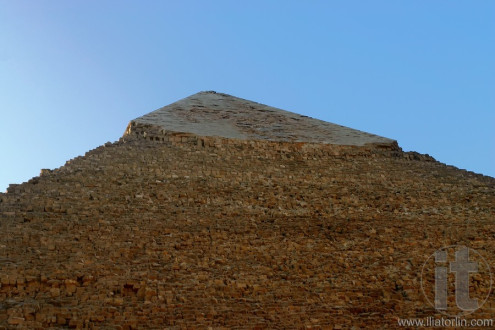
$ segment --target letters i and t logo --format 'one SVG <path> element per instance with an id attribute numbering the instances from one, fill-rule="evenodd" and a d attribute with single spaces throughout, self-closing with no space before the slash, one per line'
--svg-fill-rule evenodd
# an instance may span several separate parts
<path id="1" fill-rule="evenodd" d="M 430 305 L 443 314 L 453 317 L 457 317 L 470 314 L 483 306 L 488 298 L 491 290 L 492 278 L 489 266 L 485 259 L 476 250 L 463 246 L 448 246 L 435 251 L 426 261 L 423 266 L 421 276 L 421 286 L 424 294 Z"/>

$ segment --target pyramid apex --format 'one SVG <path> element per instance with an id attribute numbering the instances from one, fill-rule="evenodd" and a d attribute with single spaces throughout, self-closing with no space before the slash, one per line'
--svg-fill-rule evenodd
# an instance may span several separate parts
<path id="1" fill-rule="evenodd" d="M 391 139 L 298 114 L 215 91 L 202 91 L 132 120 L 124 136 L 132 133 L 129 128 L 133 125 L 143 125 L 171 133 L 186 133 L 201 136 L 214 136 L 226 138 L 246 140 L 260 140 L 290 142 L 304 142 L 362 146 L 369 144 L 392 145 L 397 143 Z"/>

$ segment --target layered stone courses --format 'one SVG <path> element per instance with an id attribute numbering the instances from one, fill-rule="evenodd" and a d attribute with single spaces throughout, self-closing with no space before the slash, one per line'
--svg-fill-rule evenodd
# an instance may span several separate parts
<path id="1" fill-rule="evenodd" d="M 421 292 L 420 277 L 422 265 L 433 252 L 443 246 L 461 244 L 476 249 L 495 270 L 494 249 L 495 179 L 447 166 L 426 155 L 404 152 L 395 144 L 373 144 L 364 146 L 238 139 L 161 131 L 159 126 L 134 122 L 120 141 L 106 144 L 20 185 L 12 185 L 0 199 L 0 328 L 107 328 L 123 329 L 146 328 L 306 328 L 327 329 L 362 328 L 395 328 L 397 318 L 417 318 L 440 315 L 432 309 Z M 485 305 L 470 317 L 476 318 L 494 318 L 493 292 Z M 473 293 L 482 293 L 486 288 L 474 284 Z"/>

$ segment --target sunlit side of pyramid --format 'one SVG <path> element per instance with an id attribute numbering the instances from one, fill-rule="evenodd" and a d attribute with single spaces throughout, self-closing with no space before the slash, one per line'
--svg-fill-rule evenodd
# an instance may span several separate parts
<path id="1" fill-rule="evenodd" d="M 23 184 L 10 186 L 7 193 L 0 195 L 0 328 L 102 328 L 106 329 L 169 328 L 397 328 L 397 319 L 443 316 L 429 303 L 434 292 L 431 278 L 422 290 L 422 270 L 427 259 L 440 247 L 463 244 L 477 250 L 493 270 L 495 245 L 495 179 L 436 162 L 431 156 L 402 151 L 395 141 L 219 93 L 201 92 L 130 122 L 121 140 L 98 147 L 52 171 L 43 169 L 42 174 Z M 469 318 L 494 318 L 494 294 L 485 286 L 487 271 L 480 266 L 478 277 L 472 277 L 471 297 L 488 298 Z"/>

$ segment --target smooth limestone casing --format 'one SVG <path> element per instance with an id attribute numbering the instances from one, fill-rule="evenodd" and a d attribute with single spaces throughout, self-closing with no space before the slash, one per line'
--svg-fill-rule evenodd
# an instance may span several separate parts
<path id="1" fill-rule="evenodd" d="M 165 132 L 188 133 L 200 136 L 210 136 L 246 140 L 261 140 L 291 142 L 305 142 L 362 146 L 369 144 L 397 144 L 394 140 L 305 116 L 225 94 L 210 91 L 195 94 L 133 120 L 131 124 L 135 123 L 155 126 Z"/>

